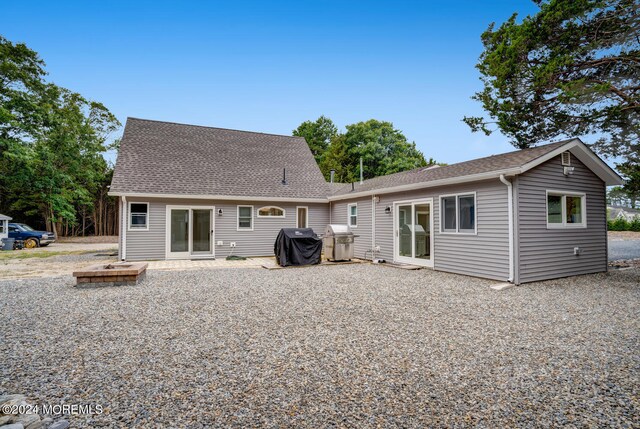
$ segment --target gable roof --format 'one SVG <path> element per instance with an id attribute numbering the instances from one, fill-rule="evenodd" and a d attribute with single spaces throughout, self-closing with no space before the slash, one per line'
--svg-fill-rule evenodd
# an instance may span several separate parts
<path id="1" fill-rule="evenodd" d="M 604 181 L 608 185 L 622 184 L 622 180 L 611 168 L 598 157 L 583 143 L 578 139 L 570 139 L 530 148 L 439 167 L 422 167 L 407 171 L 365 180 L 363 183 L 345 184 L 330 196 L 329 200 L 339 200 L 374 194 L 388 193 L 444 185 L 496 178 L 503 174 L 509 176 L 523 173 L 565 151 L 570 151 Z"/>
<path id="2" fill-rule="evenodd" d="M 622 179 L 583 143 L 577 138 L 445 166 L 425 167 L 349 184 L 326 183 L 304 138 L 131 118 L 127 118 L 109 194 L 114 196 L 241 200 L 322 202 L 468 182 L 521 174 L 565 151 L 570 151 L 608 185 L 622 184 Z M 285 168 L 287 184 L 281 184 Z"/>
<path id="3" fill-rule="evenodd" d="M 331 192 L 304 138 L 157 121 L 134 118 L 128 118 L 121 143 L 109 194 L 117 196 L 148 196 L 206 198 L 217 199 L 256 199 L 278 201 L 300 200 L 309 201 L 318 200 L 324 202 Z M 282 184 L 284 168 L 287 184 Z"/>

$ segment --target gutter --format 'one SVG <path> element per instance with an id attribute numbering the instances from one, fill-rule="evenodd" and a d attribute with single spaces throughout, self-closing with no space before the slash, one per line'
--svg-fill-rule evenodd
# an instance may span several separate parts
<path id="1" fill-rule="evenodd" d="M 241 196 L 213 195 L 168 194 L 132 192 L 116 192 L 108 192 L 108 196 L 139 198 L 179 199 L 194 199 L 216 200 L 225 201 L 245 201 L 268 202 L 286 202 L 309 203 L 328 203 L 328 198 L 300 198 L 278 197 L 263 197 Z"/>
<path id="2" fill-rule="evenodd" d="M 513 283 L 514 281 L 514 226 L 513 203 L 513 186 L 511 182 L 505 179 L 504 174 L 501 174 L 499 178 L 501 182 L 507 186 L 508 198 L 508 226 L 509 248 L 509 275 L 508 282 Z"/>
<path id="3" fill-rule="evenodd" d="M 126 222 L 127 218 L 126 209 L 127 207 L 126 196 L 122 196 L 122 212 L 121 225 L 122 241 L 121 258 L 122 262 L 126 260 L 126 235 L 127 227 Z"/>
<path id="4" fill-rule="evenodd" d="M 471 182 L 475 181 L 496 179 L 501 175 L 516 175 L 521 173 L 520 168 L 514 168 L 497 171 L 493 171 L 486 173 L 462 176 L 425 182 L 418 182 L 410 184 L 378 189 L 374 189 L 366 191 L 359 191 L 328 197 L 328 201 L 334 201 L 345 200 L 373 195 L 377 195 L 401 192 L 429 188 L 448 185 Z"/>

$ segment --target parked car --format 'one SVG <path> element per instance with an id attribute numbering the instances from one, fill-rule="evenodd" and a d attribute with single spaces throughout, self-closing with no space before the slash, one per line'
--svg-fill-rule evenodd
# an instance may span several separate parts
<path id="1" fill-rule="evenodd" d="M 54 242 L 55 242 L 55 236 L 53 232 L 37 231 L 25 224 L 21 223 L 9 223 L 9 238 L 12 238 L 24 241 L 24 247 L 29 248 L 44 247 Z"/>

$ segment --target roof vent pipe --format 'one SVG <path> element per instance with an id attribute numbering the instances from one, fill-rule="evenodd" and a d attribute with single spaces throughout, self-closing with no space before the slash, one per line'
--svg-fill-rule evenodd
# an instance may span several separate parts
<path id="1" fill-rule="evenodd" d="M 283 185 L 287 185 L 286 174 L 286 168 L 283 168 L 283 176 L 282 183 Z"/>
<path id="2" fill-rule="evenodd" d="M 330 169 L 330 183 L 334 183 L 335 171 L 333 168 L 331 171 Z"/>
<path id="3" fill-rule="evenodd" d="M 363 159 L 364 158 L 360 157 L 360 183 L 362 186 L 363 182 Z"/>
<path id="4" fill-rule="evenodd" d="M 354 186 L 354 182 L 350 183 L 352 184 L 352 191 L 356 190 L 355 189 Z"/>

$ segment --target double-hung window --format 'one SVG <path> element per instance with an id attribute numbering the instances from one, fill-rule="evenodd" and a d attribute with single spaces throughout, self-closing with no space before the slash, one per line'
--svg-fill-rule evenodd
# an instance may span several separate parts
<path id="1" fill-rule="evenodd" d="M 253 206 L 237 206 L 237 231 L 253 231 Z"/>
<path id="2" fill-rule="evenodd" d="M 357 205 L 355 202 L 354 204 L 350 204 L 347 206 L 348 216 L 348 225 L 351 227 L 357 227 Z"/>
<path id="3" fill-rule="evenodd" d="M 476 193 L 469 193 L 441 196 L 440 201 L 440 211 L 441 215 L 440 224 L 440 230 L 444 233 L 455 233 L 476 234 Z"/>
<path id="4" fill-rule="evenodd" d="M 129 230 L 149 230 L 149 218 L 148 214 L 149 210 L 149 203 L 141 203 L 129 202 Z"/>
<path id="5" fill-rule="evenodd" d="M 586 227 L 586 195 L 583 193 L 578 193 L 559 191 L 555 191 L 547 190 L 547 228 L 582 228 Z"/>

